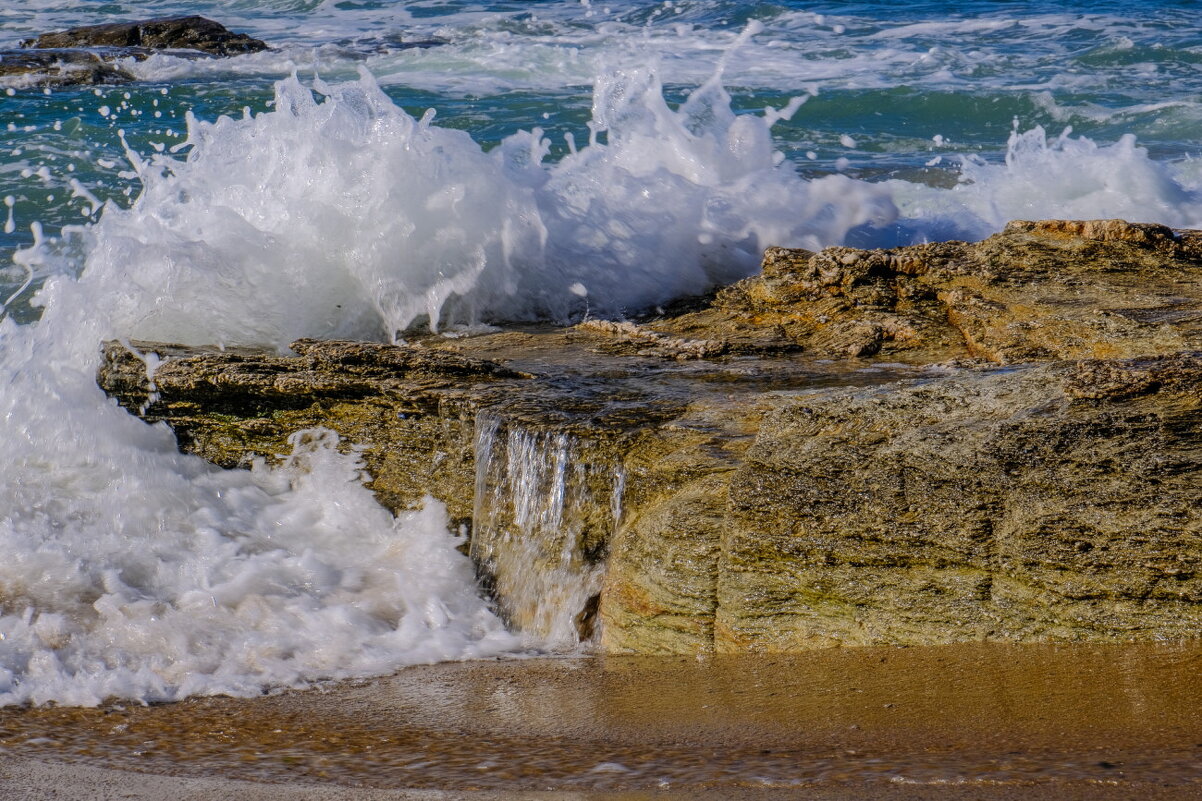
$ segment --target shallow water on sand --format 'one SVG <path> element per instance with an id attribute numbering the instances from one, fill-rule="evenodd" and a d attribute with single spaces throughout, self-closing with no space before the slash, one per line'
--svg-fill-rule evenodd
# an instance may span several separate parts
<path id="1" fill-rule="evenodd" d="M 624 657 L 490 661 L 407 668 L 393 677 L 245 700 L 211 698 L 166 705 L 111 705 L 98 709 L 37 708 L 0 710 L 0 747 L 9 755 L 159 774 L 381 788 L 628 790 L 660 788 L 803 788 L 916 786 L 975 788 L 1132 787 L 1148 782 L 1186 792 L 1201 792 L 1202 722 L 1202 647 L 1195 645 L 1017 646 L 982 644 L 932 648 L 873 648 L 824 651 L 798 655 L 694 658 Z"/>

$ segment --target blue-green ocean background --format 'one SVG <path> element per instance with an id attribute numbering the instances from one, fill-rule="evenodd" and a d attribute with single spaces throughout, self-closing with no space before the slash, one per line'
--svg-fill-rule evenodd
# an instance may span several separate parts
<path id="1" fill-rule="evenodd" d="M 729 55 L 724 81 L 738 112 L 782 105 L 793 95 L 816 94 L 794 118 L 773 128 L 778 147 L 804 176 L 841 171 L 873 182 L 891 178 L 943 187 L 955 185 L 964 159 L 1001 163 L 1011 131 L 1042 126 L 1051 138 L 1067 130 L 1104 147 L 1132 134 L 1151 160 L 1179 167 L 1178 180 L 1190 188 L 1202 130 L 1202 19 L 1196 2 L 939 2 L 881 3 L 577 0 L 477 3 L 458 0 L 207 0 L 203 2 L 10 0 L 0 5 L 0 46 L 11 47 L 36 32 L 115 20 L 200 12 L 279 47 L 274 53 L 213 62 L 168 61 L 145 69 L 145 80 L 132 86 L 43 90 L 20 88 L 0 96 L 0 194 L 14 198 L 14 230 L 0 235 L 0 262 L 31 239 L 28 225 L 39 220 L 48 232 L 93 218 L 96 204 L 71 189 L 75 179 L 99 199 L 128 203 L 138 184 L 127 176 L 119 129 L 136 152 L 147 153 L 182 142 L 185 111 L 205 120 L 267 109 L 274 82 L 294 71 L 331 80 L 353 78 L 360 67 L 368 68 L 396 103 L 416 116 L 434 107 L 439 125 L 466 130 L 487 149 L 520 129 L 544 128 L 556 157 L 565 152 L 564 132 L 585 142 L 595 76 L 623 64 L 655 62 L 670 101 L 677 102 L 707 78 L 740 31 L 753 19 L 764 31 Z M 397 41 L 446 41 L 436 49 L 401 49 Z M 949 224 L 932 226 L 931 236 L 965 234 Z M 1056 190 L 1031 184 L 1032 195 Z"/>

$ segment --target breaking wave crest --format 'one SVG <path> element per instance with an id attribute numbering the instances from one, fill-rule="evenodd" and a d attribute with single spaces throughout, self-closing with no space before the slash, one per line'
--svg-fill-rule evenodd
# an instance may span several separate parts
<path id="1" fill-rule="evenodd" d="M 735 115 L 717 80 L 699 89 L 678 110 L 669 108 L 653 70 L 633 70 L 608 75 L 595 90 L 593 139 L 555 163 L 547 163 L 550 144 L 538 128 L 513 134 L 488 154 L 464 132 L 436 126 L 431 111 L 418 120 L 395 105 L 365 72 L 357 82 L 305 87 L 295 77 L 278 83 L 272 111 L 209 123 L 190 118 L 187 157 L 136 159 L 145 189 L 128 210 L 110 205 L 97 225 L 75 231 L 87 255 L 82 280 L 91 296 L 114 302 L 108 310 L 122 335 L 178 341 L 270 344 L 282 347 L 299 336 L 394 338 L 412 326 L 549 318 L 563 320 L 585 309 L 610 315 L 639 310 L 752 273 L 765 246 L 785 241 L 814 247 L 839 243 L 857 226 L 887 224 L 896 214 L 885 188 L 836 175 L 808 182 L 779 160 L 769 128 L 801 103 L 759 115 Z"/>

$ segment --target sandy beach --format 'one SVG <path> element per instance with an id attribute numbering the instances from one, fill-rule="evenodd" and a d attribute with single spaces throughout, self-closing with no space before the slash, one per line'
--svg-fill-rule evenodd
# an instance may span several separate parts
<path id="1" fill-rule="evenodd" d="M 1201 647 L 1196 645 L 1028 646 L 982 644 L 937 648 L 839 649 L 785 657 L 594 657 L 453 663 L 412 668 L 385 679 L 342 683 L 251 699 L 209 698 L 158 706 L 114 705 L 97 709 L 31 708 L 0 711 L 0 770 L 6 799 L 206 799 L 613 798 L 1022 799 L 1202 798 Z"/>

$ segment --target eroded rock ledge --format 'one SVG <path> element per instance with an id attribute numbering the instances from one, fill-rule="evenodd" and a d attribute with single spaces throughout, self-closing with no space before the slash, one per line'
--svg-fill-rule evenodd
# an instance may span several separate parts
<path id="1" fill-rule="evenodd" d="M 1202 233 L 1114 221 L 1013 223 L 983 243 L 938 243 L 886 251 L 769 249 L 762 272 L 675 316 L 448 340 L 430 337 L 407 346 L 301 341 L 292 356 L 139 343 L 108 346 L 99 383 L 129 409 L 175 428 L 182 448 L 227 466 L 286 452 L 289 433 L 316 425 L 332 428 L 363 452 L 380 502 L 399 510 L 433 493 L 471 533 L 471 554 L 515 625 L 562 639 L 597 634 L 602 649 L 617 652 L 789 651 L 830 645 L 943 643 L 983 639 L 1068 641 L 1196 637 L 1202 625 Z M 162 361 L 150 385 L 144 358 L 153 351 Z"/>
<path id="2" fill-rule="evenodd" d="M 1202 262 L 1202 231 L 1174 231 L 1162 225 L 1129 223 L 1117 220 L 1014 222 L 1001 233 L 978 243 L 943 242 L 886 250 L 830 248 L 819 253 L 771 247 L 765 254 L 762 274 L 720 292 L 711 308 L 662 323 L 663 330 L 679 335 L 716 328 L 732 328 L 755 337 L 766 330 L 806 347 L 808 353 L 835 358 L 882 355 L 914 363 L 973 356 L 1003 365 L 1055 359 L 1118 358 L 1170 353 L 1202 346 L 1202 289 L 1197 268 Z"/>

